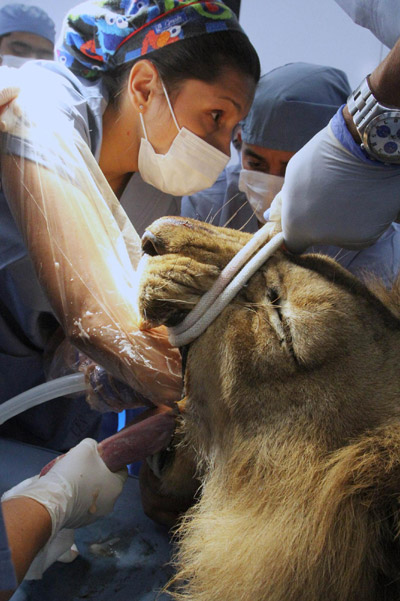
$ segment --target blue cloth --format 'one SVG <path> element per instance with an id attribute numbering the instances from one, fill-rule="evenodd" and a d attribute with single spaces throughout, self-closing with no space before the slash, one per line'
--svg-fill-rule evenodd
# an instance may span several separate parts
<path id="1" fill-rule="evenodd" d="M 346 73 L 336 68 L 300 62 L 283 65 L 262 76 L 257 86 L 255 97 L 249 113 L 242 123 L 242 137 L 244 142 L 265 148 L 291 152 L 296 152 L 313 136 L 329 122 L 339 106 L 345 103 L 351 91 Z"/>
<path id="2" fill-rule="evenodd" d="M 11 555 L 10 551 L 2 512 L 0 506 L 0 591 L 7 591 L 14 590 L 17 586 L 17 582 L 14 567 L 11 559 Z"/>
<path id="3" fill-rule="evenodd" d="M 211 223 L 218 226 L 225 226 L 253 233 L 257 231 L 258 223 L 244 194 L 238 191 L 238 182 L 240 171 L 240 165 L 236 164 L 225 169 L 211 188 L 193 195 L 182 198 L 182 215 Z M 400 271 L 400 225 L 394 222 L 379 239 L 376 243 L 369 247 L 359 250 L 348 250 L 332 245 L 320 245 L 310 247 L 307 252 L 323 254 L 335 259 L 345 268 L 362 280 L 369 275 L 374 274 L 383 280 L 387 286 L 391 285 Z"/>
<path id="4" fill-rule="evenodd" d="M 45 381 L 46 350 L 50 340 L 59 325 L 39 284 L 25 246 L 11 214 L 4 194 L 0 192 L 0 403 Z M 102 116 L 107 103 L 107 98 L 101 83 L 91 84 L 76 77 L 64 66 L 50 61 L 39 63 L 32 61 L 20 68 L 28 74 L 26 78 L 36 83 L 31 95 L 43 98 L 42 89 L 51 90 L 51 99 L 46 98 L 70 119 L 71 125 L 88 145 L 97 161 L 100 153 L 102 138 Z M 62 451 L 78 443 L 82 438 L 89 437 L 97 438 L 102 415 L 90 409 L 83 398 L 54 400 L 25 412 L 0 426 L 0 435 Z M 143 181 L 138 173 L 132 176 L 120 201 L 140 235 L 154 219 L 166 214 L 176 215 L 180 213 L 180 199 L 164 194 Z M 26 155 L 29 159 L 29 147 L 25 147 Z"/>
<path id="5" fill-rule="evenodd" d="M 181 215 L 193 218 L 213 224 L 217 226 L 234 228 L 253 233 L 257 230 L 257 220 L 251 207 L 246 198 L 245 194 L 238 189 L 238 184 L 241 167 L 239 163 L 238 164 L 228 165 L 225 169 L 219 176 L 213 186 L 206 190 L 182 198 L 182 206 Z"/>
<path id="6" fill-rule="evenodd" d="M 37 6 L 26 5 L 18 3 L 4 5 L 0 10 L 0 36 L 2 36 L 17 31 L 31 33 L 42 37 L 48 40 L 54 44 L 55 40 L 55 25 L 53 21 L 44 10 Z"/>
<path id="7" fill-rule="evenodd" d="M 311 253 L 315 252 L 329 256 L 335 259 L 344 267 L 360 279 L 363 280 L 367 278 L 371 275 L 376 276 L 384 282 L 389 289 L 397 277 L 400 270 L 400 225 L 393 222 L 376 243 L 366 248 L 359 250 L 351 250 L 345 249 L 335 246 L 314 246 L 309 248 L 307 253 Z"/>
<path id="8" fill-rule="evenodd" d="M 347 127 L 343 114 L 343 109 L 345 105 L 343 104 L 337 111 L 330 123 L 331 128 L 333 133 L 337 139 L 343 146 L 346 149 L 356 157 L 362 161 L 373 166 L 377 166 L 377 161 L 372 160 L 362 148 L 355 141 Z M 398 169 L 392 165 L 386 165 L 382 163 L 380 166 L 384 169 Z"/>

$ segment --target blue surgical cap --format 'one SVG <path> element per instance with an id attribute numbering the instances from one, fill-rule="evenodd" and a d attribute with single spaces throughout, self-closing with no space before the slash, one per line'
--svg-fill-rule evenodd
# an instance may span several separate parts
<path id="1" fill-rule="evenodd" d="M 44 10 L 36 6 L 14 3 L 5 5 L 0 9 L 0 36 L 2 36 L 16 31 L 35 34 L 48 40 L 54 44 L 55 42 L 55 25 L 53 21 Z"/>
<path id="2" fill-rule="evenodd" d="M 296 152 L 327 124 L 340 106 L 345 103 L 351 91 L 347 77 L 343 71 L 330 67 L 299 62 L 290 63 L 275 69 L 262 76 L 257 87 L 253 104 L 247 116 L 242 123 L 242 139 L 246 143 L 270 149 Z"/>

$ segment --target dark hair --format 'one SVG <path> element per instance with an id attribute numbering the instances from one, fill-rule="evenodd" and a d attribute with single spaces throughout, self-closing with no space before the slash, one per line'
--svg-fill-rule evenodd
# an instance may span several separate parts
<path id="1" fill-rule="evenodd" d="M 246 34 L 235 30 L 228 30 L 202 35 L 173 43 L 140 58 L 125 64 L 112 71 L 103 75 L 103 80 L 108 91 L 110 102 L 116 103 L 132 67 L 139 60 L 148 59 L 155 65 L 166 87 L 168 92 L 173 92 L 184 80 L 192 78 L 207 82 L 214 82 L 225 68 L 230 68 L 252 77 L 256 85 L 260 77 L 260 63 L 257 53 Z"/>

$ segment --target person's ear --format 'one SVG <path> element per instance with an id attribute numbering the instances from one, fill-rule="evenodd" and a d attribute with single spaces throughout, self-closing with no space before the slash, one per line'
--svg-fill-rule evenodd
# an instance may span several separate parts
<path id="1" fill-rule="evenodd" d="M 151 61 L 143 59 L 135 63 L 130 72 L 128 84 L 128 94 L 137 111 L 143 112 L 150 103 L 155 95 L 160 93 L 161 87 L 160 79 L 156 68 Z"/>
<path id="2" fill-rule="evenodd" d="M 233 141 L 235 148 L 236 146 L 237 150 L 241 150 L 243 141 L 242 138 L 241 128 L 240 127 L 236 133 L 235 139 L 234 143 Z"/>

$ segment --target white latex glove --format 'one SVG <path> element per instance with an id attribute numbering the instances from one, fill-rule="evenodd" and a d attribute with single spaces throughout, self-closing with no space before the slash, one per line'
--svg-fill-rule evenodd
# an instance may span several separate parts
<path id="1" fill-rule="evenodd" d="M 289 161 L 282 190 L 279 194 L 282 200 L 282 227 L 286 247 L 293 252 L 302 252 L 312 245 L 327 244 L 352 249 L 359 249 L 372 245 L 396 219 L 400 211 L 400 166 L 387 166 L 380 162 L 372 163 L 365 162 L 350 153 L 336 138 L 329 125 L 315 136 Z"/>
<path id="2" fill-rule="evenodd" d="M 14 126 L 16 118 L 20 116 L 21 112 L 17 103 L 15 100 L 20 91 L 18 80 L 18 70 L 4 66 L 0 66 L 0 131 L 9 131 Z M 4 110 L 6 105 L 9 105 L 6 110 Z"/>
<path id="3" fill-rule="evenodd" d="M 111 512 L 127 478 L 127 469 L 115 473 L 111 472 L 100 457 L 97 450 L 98 443 L 92 439 L 85 439 L 65 455 L 60 457 L 43 477 L 36 476 L 27 479 L 3 494 L 1 501 L 19 497 L 29 497 L 41 503 L 49 512 L 52 522 L 52 533 L 48 542 L 35 559 L 26 577 L 31 578 L 40 578 L 44 570 L 56 560 L 70 550 L 73 542 L 73 529 L 89 524 Z"/>
<path id="4" fill-rule="evenodd" d="M 268 210 L 264 214 L 264 219 L 268 222 L 270 222 L 275 225 L 275 229 L 276 233 L 282 231 L 281 217 L 282 209 L 282 203 L 281 190 L 274 198 Z"/>
<path id="5" fill-rule="evenodd" d="M 24 481 L 3 494 L 2 500 L 19 497 L 28 497 L 37 501 L 46 507 L 50 514 L 52 521 L 52 537 L 63 528 L 77 528 L 91 523 L 110 512 L 122 490 L 127 477 L 127 470 L 122 470 L 116 473 L 111 472 L 98 454 L 96 441 L 88 438 L 84 440 L 54 463 L 50 470 L 43 477 L 35 476 Z"/>

